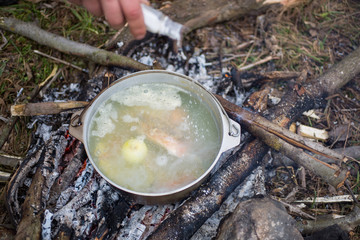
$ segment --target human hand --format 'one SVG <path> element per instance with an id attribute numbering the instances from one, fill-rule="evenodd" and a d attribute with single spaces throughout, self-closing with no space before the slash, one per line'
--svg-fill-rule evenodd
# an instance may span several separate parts
<path id="1" fill-rule="evenodd" d="M 106 21 L 115 29 L 119 29 L 124 26 L 125 22 L 128 22 L 129 27 L 132 34 L 136 39 L 143 39 L 146 33 L 146 28 L 142 11 L 140 4 L 143 0 L 69 0 L 76 4 L 84 7 L 95 16 L 105 16 Z"/>

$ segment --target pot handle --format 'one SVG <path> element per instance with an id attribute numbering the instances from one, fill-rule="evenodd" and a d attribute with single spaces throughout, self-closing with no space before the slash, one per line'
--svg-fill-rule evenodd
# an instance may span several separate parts
<path id="1" fill-rule="evenodd" d="M 81 110 L 72 114 L 70 122 L 69 132 L 71 135 L 79 140 L 84 143 L 83 134 L 83 129 L 82 116 L 83 116 L 82 112 L 86 110 Z"/>
<path id="2" fill-rule="evenodd" d="M 224 127 L 225 134 L 221 147 L 221 152 L 227 151 L 228 150 L 240 144 L 241 133 L 241 129 L 240 124 L 236 122 L 231 119 L 226 115 L 223 116 L 228 124 L 225 124 Z"/>

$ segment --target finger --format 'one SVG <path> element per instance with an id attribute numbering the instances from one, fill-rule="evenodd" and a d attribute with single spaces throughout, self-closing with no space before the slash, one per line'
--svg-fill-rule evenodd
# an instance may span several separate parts
<path id="1" fill-rule="evenodd" d="M 103 15 L 102 7 L 100 1 L 101 0 L 82 0 L 82 4 L 89 12 L 98 17 Z"/>
<path id="2" fill-rule="evenodd" d="M 103 13 L 105 16 L 105 18 L 110 25 L 114 28 L 116 29 L 120 29 L 124 24 L 124 16 L 123 16 L 121 7 L 118 1 L 119 0 L 101 0 L 101 4 Z"/>
<path id="3" fill-rule="evenodd" d="M 146 28 L 142 11 L 140 4 L 140 0 L 130 0 L 132 1 L 126 0 L 119 0 L 124 16 L 126 19 L 129 25 L 130 30 L 132 34 L 136 39 L 143 39 L 146 33 Z"/>
<path id="4" fill-rule="evenodd" d="M 150 2 L 147 0 L 140 0 L 141 3 L 146 5 L 149 6 L 150 6 Z"/>

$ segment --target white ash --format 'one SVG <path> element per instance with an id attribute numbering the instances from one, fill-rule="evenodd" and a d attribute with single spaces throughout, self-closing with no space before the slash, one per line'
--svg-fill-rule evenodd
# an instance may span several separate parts
<path id="1" fill-rule="evenodd" d="M 73 198 L 75 191 L 73 187 L 70 187 L 60 193 L 60 195 L 57 200 L 55 207 L 56 212 L 57 211 L 67 204 L 71 198 Z"/>
<path id="2" fill-rule="evenodd" d="M 54 213 L 54 219 L 58 221 L 60 223 L 65 224 L 71 228 L 76 229 L 73 227 L 78 227 L 77 223 L 82 221 L 81 220 L 82 216 L 77 215 L 77 210 L 84 206 L 85 205 L 92 200 L 92 193 L 97 191 L 98 187 L 99 187 L 98 183 L 94 180 L 90 180 L 87 184 L 80 192 L 77 192 L 73 199 L 72 199 L 63 207 L 58 211 Z"/>
<path id="3" fill-rule="evenodd" d="M 79 191 L 83 189 L 83 188 L 90 180 L 93 174 L 94 170 L 93 166 L 92 165 L 89 160 L 86 160 L 86 167 L 82 172 L 78 179 L 75 182 L 75 191 Z"/>
<path id="4" fill-rule="evenodd" d="M 42 138 L 44 142 L 48 142 L 51 136 L 52 130 L 52 126 L 44 124 L 40 124 L 37 129 L 36 133 L 34 134 L 38 137 Z"/>
<path id="5" fill-rule="evenodd" d="M 80 237 L 89 235 L 92 227 L 93 221 L 94 223 L 96 219 L 97 221 L 96 214 L 96 210 L 92 207 L 84 207 L 75 212 L 77 213 L 76 214 L 72 227 L 75 231 L 75 236 Z"/>
<path id="6" fill-rule="evenodd" d="M 144 56 L 140 58 L 139 61 L 140 62 L 147 65 L 151 66 L 153 65 L 153 61 L 155 61 L 149 56 Z"/>
<path id="7" fill-rule="evenodd" d="M 106 191 L 110 190 L 110 185 L 109 187 L 105 180 L 106 179 L 101 178 L 99 184 L 99 188 L 97 192 L 97 196 L 96 205 L 96 209 L 100 210 L 102 205 L 104 202 L 104 192 L 108 192 Z"/>
<path id="8" fill-rule="evenodd" d="M 117 237 L 118 240 L 125 239 L 129 240 L 133 240 L 146 239 L 154 230 L 159 223 L 166 218 L 167 214 L 174 210 L 178 205 L 168 204 L 167 205 L 143 206 L 140 210 L 132 212 L 130 216 L 124 219 L 123 223 L 118 236 Z"/>
<path id="9" fill-rule="evenodd" d="M 26 187 L 30 187 L 32 180 L 32 178 L 25 178 L 24 183 L 23 183 Z"/>
<path id="10" fill-rule="evenodd" d="M 42 225 L 42 239 L 45 240 L 51 240 L 51 223 L 53 219 L 53 215 L 49 210 L 45 210 L 44 215 L 44 219 Z"/>
<path id="11" fill-rule="evenodd" d="M 241 107 L 250 94 L 250 92 L 245 93 L 244 91 L 240 90 L 239 90 L 235 88 L 234 90 L 236 98 L 235 97 L 235 101 L 234 103 L 239 106 Z"/>
<path id="12" fill-rule="evenodd" d="M 120 41 L 121 42 L 117 42 L 117 44 L 116 44 L 118 48 L 121 48 L 124 44 L 124 42 Z"/>
<path id="13" fill-rule="evenodd" d="M 251 175 L 250 175 L 244 180 L 242 184 L 237 187 L 234 191 L 225 201 L 221 206 L 219 210 L 212 215 L 192 237 L 191 240 L 209 240 L 214 238 L 216 234 L 216 231 L 222 218 L 223 218 L 229 213 L 233 212 L 239 202 L 245 199 L 247 199 L 259 194 L 265 194 L 265 179 L 263 170 L 261 166 L 260 166 L 254 170 Z"/>
<path id="14" fill-rule="evenodd" d="M 143 232 L 139 232 L 139 228 L 145 230 L 145 225 L 141 224 L 141 222 L 145 215 L 147 211 L 151 210 L 154 207 L 150 206 L 143 206 L 140 210 L 133 212 L 132 212 L 130 216 L 124 219 L 123 223 L 121 224 L 121 228 L 119 234 L 117 238 L 119 240 L 123 239 L 132 240 L 136 240 L 140 238 Z"/>
<path id="15" fill-rule="evenodd" d="M 81 92 L 79 83 L 71 83 L 68 85 L 66 84 L 62 85 L 60 89 L 56 88 L 48 89 L 46 93 L 45 95 L 44 93 L 43 100 L 41 100 L 45 102 L 52 101 L 57 101 L 74 100 L 77 98 L 79 93 Z"/>
<path id="16" fill-rule="evenodd" d="M 99 187 L 96 193 L 96 200 L 95 207 L 97 212 L 96 213 L 99 218 L 102 214 L 102 208 L 105 203 L 105 201 L 109 201 L 114 202 L 118 201 L 120 198 L 120 196 L 118 192 L 114 191 L 113 187 L 112 189 L 109 183 L 107 183 L 105 179 L 101 178 L 99 180 Z"/>

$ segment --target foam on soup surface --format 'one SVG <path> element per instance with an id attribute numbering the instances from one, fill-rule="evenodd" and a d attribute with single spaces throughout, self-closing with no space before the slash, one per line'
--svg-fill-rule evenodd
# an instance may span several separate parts
<path id="1" fill-rule="evenodd" d="M 100 105 L 92 120 L 89 131 L 89 142 L 91 154 L 97 167 L 111 180 L 118 185 L 131 190 L 144 193 L 162 193 L 177 189 L 188 184 L 201 176 L 210 166 L 214 160 L 220 148 L 220 134 L 214 118 L 208 107 L 197 96 L 174 85 L 164 83 L 136 85 L 120 91 L 114 94 Z"/>

